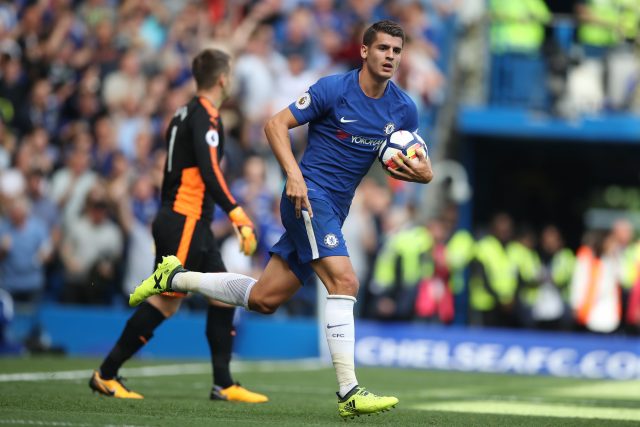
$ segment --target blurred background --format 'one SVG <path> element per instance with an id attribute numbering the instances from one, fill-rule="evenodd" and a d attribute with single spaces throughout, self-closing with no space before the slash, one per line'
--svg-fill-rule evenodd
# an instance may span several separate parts
<path id="1" fill-rule="evenodd" d="M 224 213 L 218 212 L 212 224 L 229 270 L 258 276 L 283 228 L 277 210 L 284 179 L 262 131 L 266 119 L 293 101 L 321 76 L 357 68 L 363 29 L 376 20 L 393 19 L 402 25 L 408 36 L 395 80 L 418 104 L 421 134 L 427 142 L 436 177 L 427 187 L 389 179 L 377 161 L 359 188 L 343 231 L 361 284 L 357 310 L 362 321 L 357 344 L 358 363 L 434 366 L 433 359 L 410 360 L 384 352 L 384 346 L 411 340 L 446 343 L 449 360 L 458 358 L 456 343 L 477 340 L 476 350 L 502 336 L 503 353 L 517 343 L 526 351 L 542 343 L 575 351 L 561 361 L 579 364 L 591 352 L 615 342 L 624 356 L 606 365 L 602 357 L 594 365 L 603 376 L 640 377 L 640 353 L 635 336 L 640 325 L 640 242 L 635 231 L 640 227 L 640 3 L 636 0 L 259 0 L 163 0 L 3 0 L 0 5 L 0 349 L 4 353 L 62 352 L 95 355 L 108 350 L 128 316 L 127 293 L 152 271 L 154 256 L 150 225 L 157 210 L 165 156 L 164 130 L 177 108 L 188 101 L 196 89 L 190 75 L 190 59 L 204 47 L 218 47 L 233 53 L 235 89 L 221 110 L 227 136 L 224 170 L 232 192 L 258 225 L 259 251 L 253 258 L 243 257 Z M 243 313 L 239 321 L 238 354 L 247 357 L 312 356 L 321 351 L 316 337 L 317 285 L 310 282 L 272 318 Z M 142 352 L 151 355 L 207 355 L 202 329 L 204 300 L 189 298 L 183 312 L 165 326 L 187 331 L 185 349 L 159 341 Z M 256 349 L 255 334 L 272 327 L 285 328 L 288 337 L 304 337 L 296 354 L 283 340 L 283 351 Z M 304 127 L 291 132 L 294 153 L 299 156 L 306 146 Z"/>

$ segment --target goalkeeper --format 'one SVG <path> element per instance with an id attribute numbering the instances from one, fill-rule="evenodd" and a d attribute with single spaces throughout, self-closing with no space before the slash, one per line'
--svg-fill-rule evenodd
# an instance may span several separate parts
<path id="1" fill-rule="evenodd" d="M 225 266 L 210 227 L 215 203 L 227 213 L 237 232 L 242 252 L 249 257 L 257 250 L 253 223 L 231 195 L 219 166 L 224 146 L 223 130 L 218 108 L 228 94 L 230 85 L 230 57 L 221 51 L 209 49 L 203 51 L 193 59 L 192 72 L 196 82 L 197 92 L 188 104 L 177 110 L 167 129 L 167 157 L 162 188 L 162 205 L 152 225 L 152 229 L 156 250 L 156 263 L 160 262 L 163 256 L 174 255 L 189 269 L 207 272 L 226 272 Z M 94 372 L 89 384 L 92 389 L 102 394 L 119 398 L 143 398 L 140 394 L 126 389 L 118 375 L 119 368 L 153 337 L 154 330 L 179 309 L 184 293 L 172 292 L 154 296 L 138 308 L 128 321 L 119 339 L 98 370 Z M 211 400 L 224 400 L 256 403 L 268 401 L 266 396 L 249 391 L 233 381 L 229 368 L 234 330 L 232 322 L 235 308 L 211 299 L 208 306 L 206 332 L 210 348 L 214 383 L 210 396 Z"/>

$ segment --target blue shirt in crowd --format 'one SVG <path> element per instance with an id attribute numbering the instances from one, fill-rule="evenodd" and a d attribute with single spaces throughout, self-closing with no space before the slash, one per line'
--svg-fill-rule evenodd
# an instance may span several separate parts
<path id="1" fill-rule="evenodd" d="M 39 252 L 43 245 L 48 244 L 49 235 L 45 223 L 32 215 L 21 228 L 17 228 L 11 223 L 5 220 L 0 222 L 0 240 L 9 235 L 11 242 L 11 247 L 4 259 L 0 260 L 0 287 L 11 293 L 36 291 L 44 289 L 44 267 L 39 258 Z"/>

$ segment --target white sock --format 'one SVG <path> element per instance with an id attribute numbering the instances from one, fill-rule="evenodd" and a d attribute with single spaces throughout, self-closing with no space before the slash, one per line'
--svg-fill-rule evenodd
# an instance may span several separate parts
<path id="1" fill-rule="evenodd" d="M 210 298 L 232 305 L 245 307 L 248 311 L 248 303 L 250 292 L 256 280 L 250 277 L 240 274 L 234 273 L 205 273 L 188 271 L 177 273 L 172 279 L 171 286 L 172 290 L 184 292 L 193 292 L 198 293 Z"/>
<path id="2" fill-rule="evenodd" d="M 358 384 L 355 373 L 354 362 L 354 356 L 355 334 L 353 308 L 356 301 L 354 297 L 343 295 L 328 295 L 325 308 L 325 318 L 326 322 L 325 329 L 326 337 L 340 389 L 339 394 L 343 397 L 354 387 Z"/>

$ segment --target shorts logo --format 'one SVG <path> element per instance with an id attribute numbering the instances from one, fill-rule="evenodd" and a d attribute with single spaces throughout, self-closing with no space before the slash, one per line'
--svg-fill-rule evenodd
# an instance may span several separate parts
<path id="1" fill-rule="evenodd" d="M 215 148 L 219 145 L 219 135 L 216 129 L 210 129 L 206 134 L 205 136 L 205 140 L 208 145 Z"/>
<path id="2" fill-rule="evenodd" d="M 390 122 L 386 124 L 384 128 L 384 131 L 386 135 L 390 135 L 395 130 L 395 126 L 394 123 Z"/>
<path id="3" fill-rule="evenodd" d="M 311 98 L 309 93 L 307 92 L 306 92 L 298 98 L 295 104 L 296 108 L 300 109 L 298 110 L 303 110 L 309 107 L 311 103 Z"/>
<path id="4" fill-rule="evenodd" d="M 326 246 L 330 248 L 334 248 L 338 246 L 339 242 L 338 238 L 334 235 L 334 234 L 330 233 L 326 235 L 325 236 L 323 240 L 323 241 Z"/>

